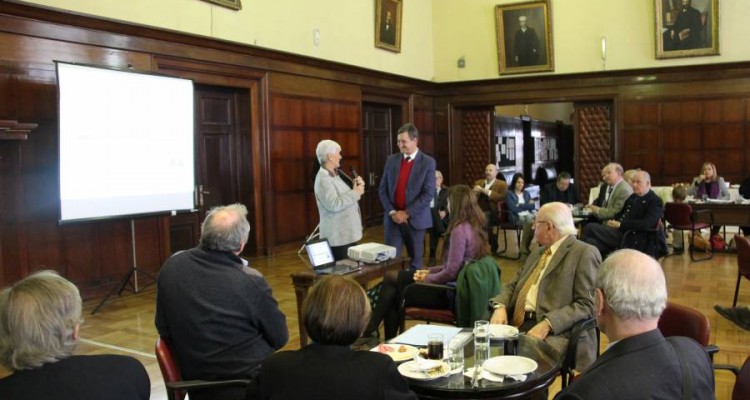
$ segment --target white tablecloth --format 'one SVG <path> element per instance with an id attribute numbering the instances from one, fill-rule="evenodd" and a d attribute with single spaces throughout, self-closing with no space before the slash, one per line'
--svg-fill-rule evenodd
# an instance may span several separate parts
<path id="1" fill-rule="evenodd" d="M 652 190 L 661 198 L 664 203 L 671 202 L 673 201 L 672 194 L 672 186 L 652 186 Z M 588 204 L 591 204 L 598 197 L 599 193 L 599 186 L 591 188 Z M 729 190 L 730 196 L 730 200 L 734 201 L 738 198 L 740 198 L 738 191 L 738 188 L 731 188 L 730 186 Z"/>

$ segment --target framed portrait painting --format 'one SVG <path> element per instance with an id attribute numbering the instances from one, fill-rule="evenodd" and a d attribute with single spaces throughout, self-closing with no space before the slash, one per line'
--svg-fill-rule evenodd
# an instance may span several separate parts
<path id="1" fill-rule="evenodd" d="M 542 0 L 496 6 L 496 28 L 498 51 L 499 74 L 511 74 L 550 71 L 554 71 L 554 64 L 552 34 L 552 25 L 550 17 L 550 0 Z"/>
<path id="2" fill-rule="evenodd" d="M 242 8 L 241 4 L 241 0 L 201 0 L 206 2 L 215 4 L 228 8 L 235 10 L 239 10 Z"/>
<path id="3" fill-rule="evenodd" d="M 684 57 L 714 55 L 719 55 L 719 33 L 718 0 L 655 0 L 656 26 L 656 59 Z"/>
<path id="4" fill-rule="evenodd" d="M 400 52 L 401 46 L 401 38 L 402 4 L 402 0 L 376 0 L 375 23 L 375 47 L 384 49 L 395 52 Z"/>

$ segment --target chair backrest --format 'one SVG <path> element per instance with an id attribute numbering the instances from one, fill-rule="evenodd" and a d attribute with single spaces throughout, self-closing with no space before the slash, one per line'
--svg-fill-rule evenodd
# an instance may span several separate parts
<path id="1" fill-rule="evenodd" d="M 692 208 L 689 204 L 683 203 L 679 203 L 669 202 L 665 204 L 664 218 L 670 225 L 677 226 L 691 226 L 691 221 Z"/>
<path id="2" fill-rule="evenodd" d="M 684 336 L 692 338 L 697 341 L 700 345 L 705 346 L 709 345 L 710 327 L 710 323 L 707 317 L 695 309 L 674 303 L 668 302 L 666 308 L 662 314 L 658 324 L 658 328 L 665 337 L 674 336 Z"/>
<path id="3" fill-rule="evenodd" d="M 736 381 L 733 389 L 732 396 L 732 400 L 745 400 L 750 399 L 750 356 L 748 356 L 744 362 L 736 378 Z"/>
<path id="4" fill-rule="evenodd" d="M 746 237 L 738 235 L 735 235 L 735 241 L 737 248 L 738 270 L 739 274 L 750 278 L 750 240 Z"/>
<path id="5" fill-rule="evenodd" d="M 480 259 L 468 263 L 460 270 L 456 283 L 456 322 L 459 327 L 472 327 L 475 321 L 489 318 L 489 312 L 487 308 L 487 301 L 501 292 L 500 270 L 493 256 L 488 255 Z"/>
<path id="6" fill-rule="evenodd" d="M 171 346 L 166 339 L 160 337 L 156 339 L 155 348 L 156 357 L 165 383 L 178 382 L 182 380 L 180 369 L 176 359 L 174 358 Z M 181 400 L 185 398 L 185 393 L 181 391 L 175 391 L 174 396 L 175 400 Z"/>

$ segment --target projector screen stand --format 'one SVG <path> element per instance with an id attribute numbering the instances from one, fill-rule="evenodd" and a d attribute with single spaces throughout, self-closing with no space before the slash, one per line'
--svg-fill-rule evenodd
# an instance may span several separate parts
<path id="1" fill-rule="evenodd" d="M 303 244 L 299 250 L 298 249 L 298 254 L 302 254 L 302 253 L 305 248 L 305 244 L 312 239 L 319 236 L 319 227 L 320 225 L 318 224 L 310 235 L 306 237 L 306 238 Z"/>
<path id="2" fill-rule="evenodd" d="M 121 280 L 117 286 L 113 287 L 107 295 L 94 309 L 91 313 L 93 315 L 104 305 L 115 292 L 119 295 L 129 286 L 128 290 L 134 293 L 138 293 L 155 282 L 156 278 L 152 274 L 137 267 L 134 219 L 131 219 L 130 223 L 131 229 L 131 241 L 133 265 Z M 152 279 L 152 281 L 144 286 L 139 288 L 138 281 L 138 274 L 140 273 Z M 130 283 L 131 279 L 133 280 L 133 284 Z"/>

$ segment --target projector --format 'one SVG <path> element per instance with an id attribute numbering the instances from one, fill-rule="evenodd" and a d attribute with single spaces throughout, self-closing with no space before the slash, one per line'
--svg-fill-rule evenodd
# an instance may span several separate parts
<path id="1" fill-rule="evenodd" d="M 382 244 L 370 242 L 372 243 L 366 243 L 351 247 L 348 250 L 348 257 L 351 259 L 368 263 L 375 263 L 387 260 L 396 257 L 396 248 Z"/>

